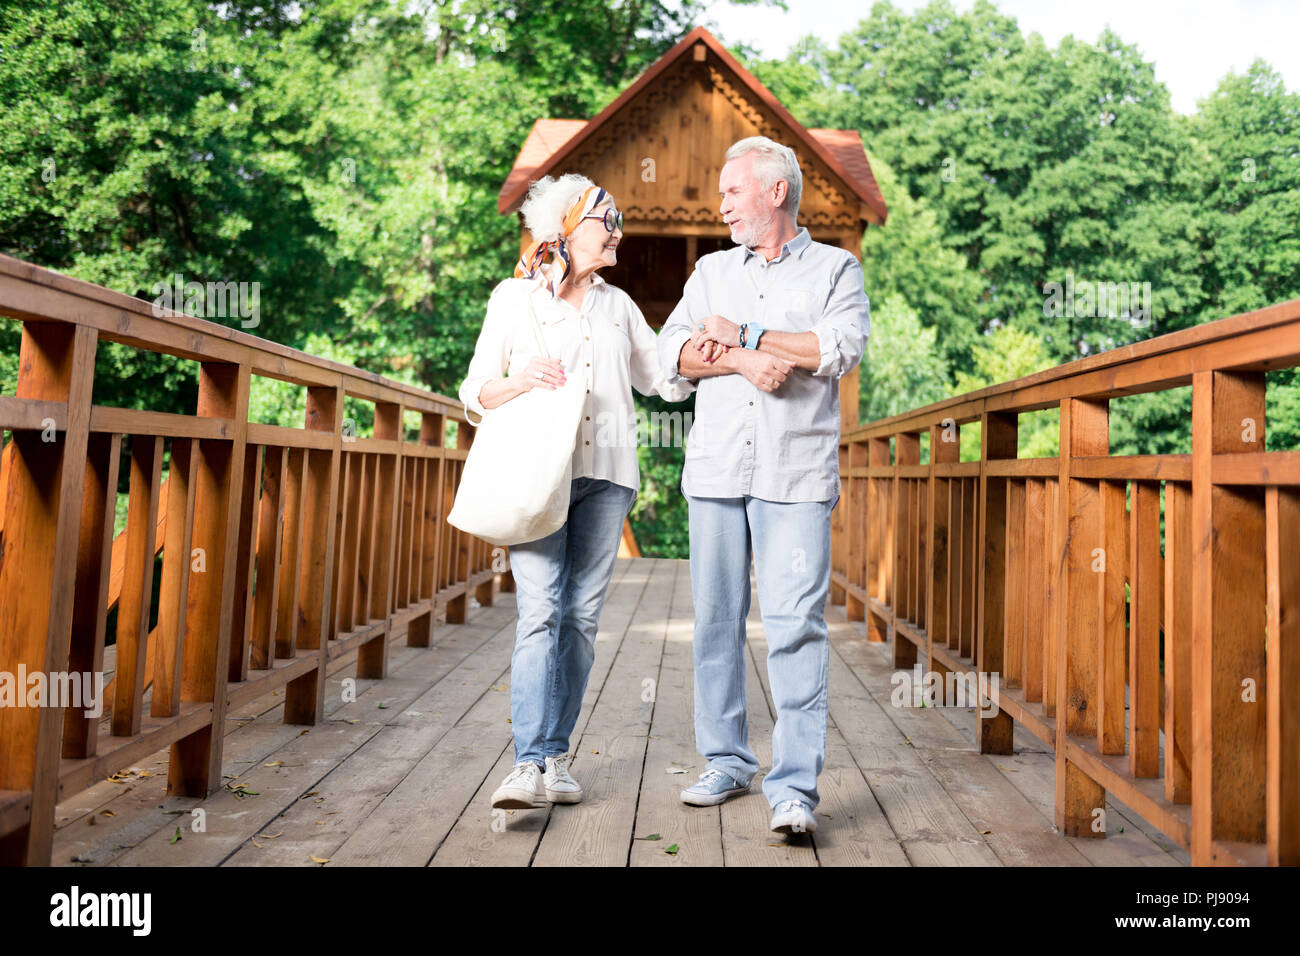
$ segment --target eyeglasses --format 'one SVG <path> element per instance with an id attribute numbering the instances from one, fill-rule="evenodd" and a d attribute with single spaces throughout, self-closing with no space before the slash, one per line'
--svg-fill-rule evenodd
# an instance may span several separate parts
<path id="1" fill-rule="evenodd" d="M 612 233 L 616 230 L 622 230 L 624 219 L 622 212 L 612 208 L 608 208 L 602 213 L 590 213 L 582 217 L 584 219 L 598 219 L 602 220 L 608 232 Z"/>

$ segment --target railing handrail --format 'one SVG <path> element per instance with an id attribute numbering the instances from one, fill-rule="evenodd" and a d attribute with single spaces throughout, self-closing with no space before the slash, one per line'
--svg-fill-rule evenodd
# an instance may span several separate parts
<path id="1" fill-rule="evenodd" d="M 891 416 L 863 423 L 842 435 L 842 441 L 858 440 L 909 430 L 914 424 L 919 429 L 940 413 L 972 406 L 958 421 L 969 421 L 979 418 L 978 403 L 992 404 L 991 400 L 1041 386 L 1068 383 L 1071 379 L 1195 347 L 1206 346 L 1236 338 L 1250 332 L 1263 331 L 1300 320 L 1300 297 L 1263 308 L 1154 337 L 1081 358 L 1016 379 L 994 384 Z M 1031 402 L 1015 404 L 997 403 L 997 411 L 1028 411 L 1055 406 L 1056 399 L 1038 398 Z M 1167 388 L 1177 383 L 1191 385 L 1190 371 L 1171 378 L 1152 379 L 1146 389 L 1129 389 L 1134 392 Z M 1284 357 L 1300 365 L 1300 339 L 1298 335 L 1294 354 Z M 1071 397 L 1087 397 L 1088 393 L 1071 392 Z M 1279 361 L 1279 366 L 1285 367 L 1287 361 Z M 1105 392 L 1105 388 L 1098 388 L 1096 394 Z"/>
<path id="2" fill-rule="evenodd" d="M 364 383 L 388 389 L 409 401 L 409 410 L 436 412 L 464 421 L 464 408 L 458 400 L 327 358 L 320 357 L 235 328 L 173 310 L 156 309 L 151 302 L 0 253 L 0 313 L 46 321 L 77 322 L 95 327 L 101 339 L 198 361 L 239 361 L 241 355 L 234 350 L 251 349 L 268 360 L 252 367 L 256 374 L 306 386 L 333 385 L 330 375 L 341 375 L 355 384 Z M 149 330 L 164 333 L 149 340 L 127 328 L 137 315 Z M 97 307 L 86 313 L 76 306 L 85 302 Z M 80 302 L 69 302 L 62 297 L 71 295 Z M 114 316 L 110 310 L 132 314 Z"/>

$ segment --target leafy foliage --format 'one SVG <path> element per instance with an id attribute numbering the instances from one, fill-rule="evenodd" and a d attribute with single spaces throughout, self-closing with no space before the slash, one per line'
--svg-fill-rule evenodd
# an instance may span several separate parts
<path id="1" fill-rule="evenodd" d="M 326 0 L 206 3 L 190 0 L 8 0 L 0 39 L 0 251 L 149 299 L 174 278 L 260 284 L 260 322 L 249 332 L 445 393 L 455 393 L 474 345 L 488 292 L 509 271 L 517 250 L 518 223 L 496 211 L 496 194 L 536 117 L 591 117 L 702 17 L 704 0 L 457 0 Z M 891 213 L 886 227 L 868 229 L 861 248 L 874 328 L 862 372 L 862 413 L 872 419 L 1112 347 L 1300 296 L 1300 99 L 1265 62 L 1226 77 L 1190 118 L 1175 113 L 1151 63 L 1109 29 L 1092 42 L 1067 36 L 1054 50 L 985 0 L 965 12 L 936 0 L 910 14 L 882 1 L 835 45 L 796 37 L 786 57 L 771 61 L 734 49 L 804 124 L 860 130 Z M 105 345 L 97 354 L 97 403 L 175 411 L 194 408 L 194 363 Z M 679 491 L 682 448 L 646 441 L 640 451 L 643 486 L 631 518 L 644 554 L 683 555 L 687 544 L 685 503 Z M 1185 450 L 1190 405 L 1186 390 L 1123 398 L 1112 409 L 1112 451 Z M 1052 310 L 1051 283 L 1149 283 L 1151 322 L 1095 308 Z M 1300 447 L 1300 375 L 1288 370 L 1269 373 L 1268 448 Z M 303 389 L 259 377 L 252 386 L 253 418 L 284 425 L 302 421 Z M 1022 417 L 1021 454 L 1054 454 L 1055 424 L 1047 413 Z M 12 392 L 18 351 L 16 323 L 0 323 L 0 391 Z M 645 415 L 692 409 L 637 398 Z M 367 408 L 351 402 L 346 413 L 367 429 Z"/>

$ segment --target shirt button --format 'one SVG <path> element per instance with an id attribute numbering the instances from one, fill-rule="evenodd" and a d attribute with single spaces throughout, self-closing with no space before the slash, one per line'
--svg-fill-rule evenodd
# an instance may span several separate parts
<path id="1" fill-rule="evenodd" d="M 765 295 L 761 294 L 759 295 L 759 299 L 763 299 Z"/>
<path id="2" fill-rule="evenodd" d="M 754 402 L 750 400 L 748 404 L 751 406 L 753 406 Z"/>
<path id="3" fill-rule="evenodd" d="M 587 421 L 591 421 L 590 416 L 586 416 L 585 420 Z"/>
<path id="4" fill-rule="evenodd" d="M 748 440 L 746 441 L 746 445 L 750 445 L 752 441 Z"/>
<path id="5" fill-rule="evenodd" d="M 590 445 L 590 441 L 588 439 L 586 442 L 585 440 L 585 445 Z"/>

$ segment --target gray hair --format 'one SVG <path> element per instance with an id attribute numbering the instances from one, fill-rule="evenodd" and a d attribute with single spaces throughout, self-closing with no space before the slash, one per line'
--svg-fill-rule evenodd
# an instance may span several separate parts
<path id="1" fill-rule="evenodd" d="M 724 158 L 729 161 L 752 152 L 757 154 L 754 163 L 754 169 L 764 189 L 770 189 L 778 180 L 785 180 L 789 189 L 784 206 L 793 218 L 797 218 L 802 188 L 802 177 L 797 157 L 792 149 L 763 136 L 753 136 L 738 141 L 727 150 Z"/>
<path id="2" fill-rule="evenodd" d="M 556 178 L 547 176 L 533 183 L 521 207 L 525 225 L 535 240 L 549 242 L 560 238 L 565 214 L 587 189 L 595 185 L 589 178 L 575 173 L 569 173 Z"/>

